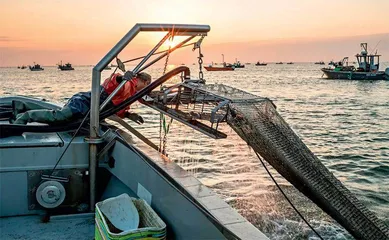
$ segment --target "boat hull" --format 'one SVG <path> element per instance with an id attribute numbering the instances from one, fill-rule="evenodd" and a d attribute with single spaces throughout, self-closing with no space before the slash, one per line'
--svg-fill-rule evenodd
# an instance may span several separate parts
<path id="1" fill-rule="evenodd" d="M 323 73 L 327 76 L 328 79 L 336 79 L 355 80 L 388 80 L 388 76 L 383 72 L 372 73 L 368 72 L 363 72 L 343 71 L 337 71 L 326 69 L 322 69 Z"/>
<path id="2" fill-rule="evenodd" d="M 208 71 L 232 71 L 235 69 L 232 67 L 203 67 Z"/>
<path id="3" fill-rule="evenodd" d="M 58 68 L 62 71 L 70 71 L 75 69 L 72 67 L 68 68 L 70 67 L 60 67 Z"/>
<path id="4" fill-rule="evenodd" d="M 45 69 L 41 68 L 30 68 L 31 71 L 42 71 Z"/>

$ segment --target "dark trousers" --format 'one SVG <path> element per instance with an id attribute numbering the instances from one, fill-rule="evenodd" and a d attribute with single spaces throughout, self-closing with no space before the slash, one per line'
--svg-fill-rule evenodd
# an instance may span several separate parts
<path id="1" fill-rule="evenodd" d="M 50 124 L 56 122 L 65 122 L 70 121 L 77 118 L 83 118 L 89 112 L 90 106 L 91 96 L 91 92 L 81 92 L 72 96 L 62 109 L 57 110 L 49 109 L 43 107 L 37 104 L 33 103 L 18 101 L 12 101 L 13 109 L 13 113 L 14 119 L 12 120 L 14 124 L 25 124 L 29 122 L 37 122 Z M 100 105 L 108 98 L 108 95 L 101 86 L 100 99 Z M 107 109 L 113 106 L 112 102 L 108 102 Z"/>
<path id="2" fill-rule="evenodd" d="M 37 104 L 27 102 L 17 101 L 13 101 L 13 114 L 15 119 L 12 124 L 26 124 L 29 122 L 34 122 L 47 123 L 49 124 L 55 122 L 61 122 L 68 121 L 72 119 L 74 115 L 70 108 L 68 106 L 64 106 L 63 108 L 58 110 L 48 109 L 41 106 Z"/>

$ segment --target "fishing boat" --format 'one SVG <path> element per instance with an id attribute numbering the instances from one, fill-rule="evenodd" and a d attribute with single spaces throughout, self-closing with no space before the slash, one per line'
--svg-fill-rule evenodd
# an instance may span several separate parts
<path id="1" fill-rule="evenodd" d="M 62 71 L 67 71 L 74 70 L 74 69 L 70 63 L 67 63 L 63 65 L 62 62 L 62 60 L 60 64 L 58 64 L 58 69 L 60 69 Z"/>
<path id="2" fill-rule="evenodd" d="M 233 71 L 236 69 L 233 67 L 229 66 L 217 67 L 210 65 L 208 66 L 204 66 L 204 68 L 208 71 Z"/>
<path id="3" fill-rule="evenodd" d="M 20 69 L 24 69 L 28 68 L 24 65 L 20 67 L 22 68 Z"/>
<path id="4" fill-rule="evenodd" d="M 283 64 L 283 62 L 278 62 L 275 64 Z"/>
<path id="5" fill-rule="evenodd" d="M 289 63 L 286 63 L 290 65 L 295 63 L 291 62 L 288 62 Z"/>
<path id="6" fill-rule="evenodd" d="M 332 62 L 333 68 L 322 68 L 323 74 L 327 76 L 328 79 L 336 79 L 359 80 L 389 80 L 389 67 L 384 71 L 379 70 L 380 57 L 377 53 L 373 54 L 369 54 L 367 49 L 368 47 L 367 43 L 360 43 L 361 52 L 355 55 L 357 61 L 358 67 L 348 65 L 348 57 L 343 58 L 343 60 L 338 62 Z"/>
<path id="7" fill-rule="evenodd" d="M 258 61 L 255 65 L 258 66 L 267 66 L 267 63 L 262 62 L 262 63 Z"/>
<path id="8" fill-rule="evenodd" d="M 35 64 L 33 66 L 29 66 L 29 69 L 32 71 L 42 71 L 45 69 L 43 68 L 38 64 L 33 63 Z"/>
<path id="9" fill-rule="evenodd" d="M 203 67 L 208 71 L 234 71 L 235 69 L 231 64 L 227 65 L 229 64 L 224 63 L 223 66 L 217 66 L 217 67 L 212 65 L 206 66 Z"/>
<path id="10" fill-rule="evenodd" d="M 241 62 L 236 59 L 235 63 L 232 65 L 234 68 L 245 68 L 245 65 L 240 63 Z"/>
<path id="11" fill-rule="evenodd" d="M 234 71 L 235 69 L 235 67 L 231 64 L 225 62 L 224 59 L 224 54 L 222 54 L 222 66 L 219 67 L 219 66 L 216 67 L 215 65 L 217 65 L 216 63 L 214 64 L 213 62 L 208 66 L 204 66 L 204 68 L 208 71 Z"/>
<path id="12" fill-rule="evenodd" d="M 105 66 L 103 70 L 111 70 L 112 68 L 108 65 L 106 66 Z"/>
<path id="13" fill-rule="evenodd" d="M 324 61 L 318 61 L 320 62 L 316 62 L 313 64 L 320 65 L 325 65 Z"/>
<path id="14" fill-rule="evenodd" d="M 163 154 L 157 146 L 137 132 L 132 132 L 145 141 L 134 144 L 128 131 L 123 131 L 112 125 L 107 124 L 103 120 L 119 110 L 104 107 L 105 102 L 100 105 L 94 98 L 98 99 L 102 72 L 105 68 L 139 32 L 163 32 L 167 34 L 133 70 L 134 74 L 149 67 L 164 57 L 168 59 L 169 54 L 194 38 L 204 38 L 210 30 L 209 25 L 136 24 L 102 59 L 93 69 L 91 94 L 92 98 L 90 115 L 85 118 L 71 122 L 50 125 L 35 123 L 24 125 L 9 124 L 7 120 L 12 102 L 20 100 L 41 108 L 58 109 L 58 105 L 37 99 L 17 96 L 0 98 L 0 157 L 0 213 L 1 239 L 38 239 L 42 236 L 49 239 L 108 239 L 100 236 L 105 234 L 101 216 L 96 213 L 98 204 L 105 200 L 125 194 L 135 199 L 142 199 L 155 211 L 166 226 L 163 232 L 167 239 L 248 239 L 269 239 L 213 192 Z M 158 78 L 147 87 L 130 98 L 119 108 L 141 99 L 168 80 L 177 77 L 189 82 L 191 72 L 187 66 L 179 66 Z M 175 34 L 187 37 L 183 42 L 162 55 L 158 60 L 152 60 L 151 64 L 144 65 L 163 43 Z M 166 239 L 152 231 L 143 235 L 153 239 Z M 124 127 L 135 131 L 127 122 L 116 119 Z M 90 132 L 84 122 L 89 122 L 90 129 L 95 129 Z M 106 102 L 116 95 L 112 94 Z"/>
<path id="15" fill-rule="evenodd" d="M 58 105 L 34 98 L 15 96 L 0 98 L 0 190 L 0 217 L 1 237 L 5 239 L 38 239 L 42 236 L 50 239 L 117 239 L 128 232 L 116 229 L 116 221 L 108 225 L 109 216 L 100 213 L 99 206 L 124 195 L 142 201 L 158 215 L 166 229 L 141 233 L 138 239 L 214 239 L 267 239 L 267 237 L 194 177 L 170 160 L 163 147 L 159 147 L 123 120 L 115 117 L 115 113 L 137 101 L 215 140 L 227 137 L 227 133 L 222 132 L 220 125 L 227 124 L 252 148 L 260 161 L 264 159 L 292 184 L 344 227 L 357 239 L 389 239 L 389 228 L 362 204 L 320 161 L 308 148 L 280 115 L 272 101 L 224 84 L 206 84 L 202 72 L 200 43 L 210 30 L 209 25 L 153 24 L 136 24 L 101 60 L 92 70 L 92 81 L 90 114 L 70 122 L 53 124 L 30 123 L 26 125 L 10 124 L 6 119 L 16 111 L 13 101 L 25 101 L 30 106 L 48 109 L 60 109 Z M 163 74 L 143 89 L 116 106 L 108 104 L 126 80 L 102 103 L 99 102 L 100 87 L 102 71 L 116 57 L 120 71 L 126 71 L 122 62 L 117 57 L 139 32 L 162 31 L 167 33 L 131 72 L 135 75 L 164 58 L 166 67 L 170 54 L 194 40 L 193 47 L 198 50 L 200 70 L 198 78 L 191 76 L 189 67 L 180 66 Z M 157 51 L 172 35 L 187 36 L 182 42 L 162 53 Z M 181 81 L 160 87 L 173 77 Z M 142 140 L 135 145 L 131 139 L 131 133 Z M 103 120 L 108 118 L 122 126 L 114 126 Z M 159 53 L 157 58 L 146 64 L 150 57 Z"/>

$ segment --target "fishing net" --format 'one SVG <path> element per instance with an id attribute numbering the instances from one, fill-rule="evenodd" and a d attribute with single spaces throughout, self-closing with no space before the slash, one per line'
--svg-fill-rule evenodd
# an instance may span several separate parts
<path id="1" fill-rule="evenodd" d="M 335 219 L 351 233 L 359 239 L 385 239 L 389 238 L 389 231 L 388 227 L 366 208 L 320 161 L 308 148 L 294 132 L 277 112 L 274 104 L 268 99 L 254 101 L 241 101 L 231 102 L 229 105 L 228 123 L 238 134 L 245 141 L 261 156 L 269 163 L 284 177 L 298 189 L 313 201 L 321 208 Z"/>
<path id="2" fill-rule="evenodd" d="M 153 95 L 154 101 L 148 105 L 211 137 L 218 138 L 228 137 L 218 129 L 219 124 L 226 123 L 257 153 L 264 159 L 286 179 L 342 225 L 357 239 L 389 239 L 389 228 L 363 205 L 321 162 L 309 149 L 278 113 L 274 104 L 269 100 L 232 87 L 221 84 L 209 84 L 183 83 L 171 88 L 167 91 Z"/>

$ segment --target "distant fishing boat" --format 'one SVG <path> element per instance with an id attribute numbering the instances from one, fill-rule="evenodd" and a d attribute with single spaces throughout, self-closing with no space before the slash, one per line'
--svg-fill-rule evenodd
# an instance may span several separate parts
<path id="1" fill-rule="evenodd" d="M 283 64 L 283 62 L 278 62 L 275 64 Z"/>
<path id="2" fill-rule="evenodd" d="M 289 62 L 286 64 L 295 64 L 293 62 Z"/>
<path id="3" fill-rule="evenodd" d="M 204 66 L 204 68 L 208 71 L 231 71 L 235 70 L 234 66 L 231 64 L 225 62 L 224 59 L 224 54 L 222 54 L 223 66 L 224 67 L 215 67 L 213 66 L 218 64 L 214 63 L 216 64 L 213 63 L 208 66 Z"/>
<path id="4" fill-rule="evenodd" d="M 322 61 L 318 61 L 320 62 L 315 62 L 314 64 L 320 65 L 324 65 L 326 64 Z"/>
<path id="5" fill-rule="evenodd" d="M 236 62 L 238 63 L 234 63 L 233 66 L 235 68 L 245 68 L 245 65 L 240 63 L 241 62 Z"/>
<path id="6" fill-rule="evenodd" d="M 38 64 L 35 64 L 34 62 L 34 66 L 29 66 L 29 69 L 32 71 L 42 71 L 45 69 L 43 68 Z"/>
<path id="7" fill-rule="evenodd" d="M 28 68 L 24 65 L 20 67 L 22 68 L 20 69 L 24 69 Z"/>
<path id="8" fill-rule="evenodd" d="M 104 69 L 105 70 L 111 70 L 111 68 L 108 64 Z"/>
<path id="9" fill-rule="evenodd" d="M 62 60 L 60 64 L 58 64 L 58 69 L 60 69 L 62 71 L 67 71 L 74 70 L 74 69 L 70 63 L 67 63 L 63 65 L 62 62 Z"/>
<path id="10" fill-rule="evenodd" d="M 362 49 L 360 53 L 355 55 L 358 63 L 358 67 L 350 66 L 348 64 L 348 57 L 343 58 L 343 60 L 338 62 L 331 62 L 330 64 L 334 66 L 334 68 L 322 68 L 323 73 L 327 76 L 328 79 L 337 79 L 360 80 L 389 80 L 389 68 L 386 68 L 385 72 L 383 71 L 379 71 L 379 59 L 381 55 L 375 54 L 369 54 L 367 50 L 367 43 L 361 43 L 360 45 Z"/>
<path id="11" fill-rule="evenodd" d="M 233 65 L 234 68 L 245 68 L 245 65 L 240 63 L 241 62 L 236 59 L 235 63 Z"/>
<path id="12" fill-rule="evenodd" d="M 233 71 L 235 68 L 231 66 L 215 67 L 211 65 L 209 66 L 204 66 L 204 68 L 208 71 Z"/>
<path id="13" fill-rule="evenodd" d="M 258 66 L 267 66 L 267 63 L 262 62 L 262 63 L 258 61 L 255 65 Z"/>

